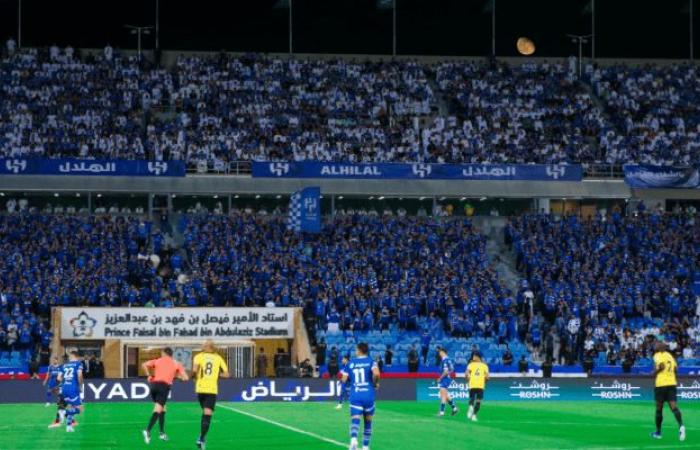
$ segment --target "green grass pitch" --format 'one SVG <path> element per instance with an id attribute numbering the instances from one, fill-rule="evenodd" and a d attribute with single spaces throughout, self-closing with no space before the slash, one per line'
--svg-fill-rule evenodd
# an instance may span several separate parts
<path id="1" fill-rule="evenodd" d="M 680 403 L 689 437 L 684 443 L 678 442 L 676 421 L 666 407 L 662 440 L 652 440 L 649 435 L 653 428 L 654 412 L 652 402 L 492 402 L 484 401 L 478 423 L 467 422 L 465 403 L 457 417 L 436 418 L 438 404 L 427 402 L 378 402 L 371 448 L 375 450 L 400 450 L 531 449 L 535 450 L 558 449 L 700 449 L 700 404 Z M 336 412 L 332 403 L 267 403 L 247 404 L 219 402 L 207 441 L 207 449 L 295 449 L 314 450 L 347 448 L 349 423 L 348 407 Z M 64 428 L 47 429 L 47 425 L 53 418 L 56 408 L 33 404 L 0 405 L 0 450 L 102 449 L 131 450 L 147 448 L 141 438 L 141 432 L 150 416 L 151 405 L 147 403 L 93 403 L 86 405 L 85 415 L 77 416 L 79 423 L 74 434 L 66 433 Z M 149 449 L 195 449 L 194 443 L 199 431 L 200 408 L 196 403 L 170 403 L 168 407 L 166 431 L 170 437 L 170 442 L 160 442 L 155 432 Z"/>

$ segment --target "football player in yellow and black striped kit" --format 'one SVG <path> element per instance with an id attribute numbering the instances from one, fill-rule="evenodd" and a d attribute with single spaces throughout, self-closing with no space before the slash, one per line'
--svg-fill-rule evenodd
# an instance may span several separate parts
<path id="1" fill-rule="evenodd" d="M 195 356 L 193 363 L 193 377 L 196 381 L 195 389 L 202 410 L 201 427 L 200 435 L 197 441 L 198 449 L 205 450 L 205 439 L 211 423 L 211 417 L 215 408 L 218 391 L 218 380 L 220 376 L 225 378 L 229 376 L 229 370 L 227 365 L 223 358 L 217 353 L 212 340 L 207 340 L 202 347 L 202 351 Z"/>
<path id="2" fill-rule="evenodd" d="M 656 430 L 651 436 L 656 439 L 661 439 L 661 429 L 663 418 L 663 409 L 664 403 L 668 403 L 671 410 L 674 415 L 679 426 L 679 440 L 684 442 L 686 435 L 682 419 L 681 413 L 676 404 L 677 398 L 677 382 L 676 378 L 677 364 L 674 358 L 667 350 L 666 345 L 662 342 L 657 342 L 653 357 L 655 381 L 656 418 Z"/>

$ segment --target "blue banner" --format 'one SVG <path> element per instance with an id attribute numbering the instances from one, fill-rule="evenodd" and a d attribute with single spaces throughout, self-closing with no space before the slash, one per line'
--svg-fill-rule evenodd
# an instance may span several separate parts
<path id="1" fill-rule="evenodd" d="M 503 181 L 508 180 L 557 181 L 582 181 L 582 167 L 578 165 L 522 165 L 472 164 L 426 164 L 422 163 L 404 164 L 393 164 L 389 163 L 371 164 L 337 163 L 333 162 L 252 162 L 252 177 L 281 178 L 323 178 L 378 179 L 475 180 Z"/>
<path id="2" fill-rule="evenodd" d="M 0 159 L 0 174 L 11 175 L 61 175 L 118 176 L 145 176 L 168 177 L 184 177 L 186 170 L 184 161 L 145 161 L 123 160 L 93 160 L 71 159 Z"/>
<path id="3" fill-rule="evenodd" d="M 321 231 L 321 204 L 320 202 L 321 192 L 319 187 L 308 187 L 294 193 L 290 198 L 288 225 L 288 229 L 299 232 L 302 231 L 306 232 L 317 233 Z"/>
<path id="4" fill-rule="evenodd" d="M 627 185 L 633 188 L 672 188 L 695 189 L 700 188 L 700 175 L 697 167 L 688 167 L 684 168 L 642 165 L 626 165 L 624 168 L 625 181 Z"/>

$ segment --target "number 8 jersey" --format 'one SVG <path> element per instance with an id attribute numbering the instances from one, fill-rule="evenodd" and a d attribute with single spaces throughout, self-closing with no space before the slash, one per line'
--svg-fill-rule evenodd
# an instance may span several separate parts
<path id="1" fill-rule="evenodd" d="M 228 368 L 226 363 L 222 357 L 216 353 L 201 352 L 195 356 L 193 363 L 198 366 L 198 370 L 195 391 L 201 394 L 218 394 L 218 380 L 220 371 L 228 372 Z"/>

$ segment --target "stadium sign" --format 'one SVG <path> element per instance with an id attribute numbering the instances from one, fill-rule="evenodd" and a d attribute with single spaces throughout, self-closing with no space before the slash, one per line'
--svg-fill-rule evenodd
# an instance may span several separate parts
<path id="1" fill-rule="evenodd" d="M 637 385 L 635 386 L 632 381 L 628 382 L 620 382 L 615 379 L 612 383 L 598 382 L 594 382 L 590 389 L 592 392 L 592 397 L 596 397 L 602 400 L 616 400 L 641 399 L 642 395 L 641 386 Z"/>
<path id="2" fill-rule="evenodd" d="M 283 379 L 223 379 L 219 381 L 219 392 L 218 397 L 220 401 L 241 402 L 310 402 L 337 401 L 341 386 L 338 381 L 314 378 Z M 150 402 L 149 387 L 144 378 L 124 379 L 85 380 L 81 396 L 85 402 Z M 46 401 L 45 394 L 46 388 L 41 384 L 41 380 L 10 380 L 0 383 L 0 403 L 42 403 Z M 416 401 L 415 380 L 390 379 L 381 381 L 381 387 L 377 392 L 377 400 L 408 401 Z M 175 382 L 170 393 L 170 400 L 192 402 L 196 401 L 197 397 L 192 383 Z"/>
<path id="3" fill-rule="evenodd" d="M 126 160 L 94 160 L 72 159 L 45 159 L 33 158 L 31 159 L 0 159 L 0 174 L 15 175 L 49 175 L 130 176 L 173 177 L 184 177 L 186 172 L 185 161 L 148 161 Z"/>
<path id="4" fill-rule="evenodd" d="M 652 401 L 654 397 L 654 380 L 650 378 L 586 379 L 573 379 L 561 378 L 541 379 L 519 378 L 521 379 L 494 378 L 489 381 L 486 388 L 485 396 L 488 400 L 509 401 L 554 401 L 563 400 L 568 401 L 591 400 L 614 401 L 635 400 Z M 700 380 L 694 379 L 680 379 L 677 391 L 679 401 L 700 401 Z M 439 389 L 433 381 L 421 380 L 416 383 L 417 399 L 434 401 L 439 398 Z M 453 397 L 459 400 L 468 399 L 468 385 L 464 379 L 457 379 L 450 385 L 449 390 Z"/>
<path id="5" fill-rule="evenodd" d="M 105 339 L 164 341 L 198 340 L 210 338 L 219 341 L 228 341 L 240 339 L 282 339 L 294 337 L 294 308 L 99 308 L 62 308 L 61 319 L 61 338 L 70 340 Z"/>
<path id="6" fill-rule="evenodd" d="M 366 164 L 322 162 L 252 162 L 252 177 L 275 178 L 314 178 L 337 179 L 403 179 L 426 180 L 480 180 L 502 181 L 513 180 L 548 181 L 581 181 L 583 174 L 581 165 L 485 164 L 427 164 L 423 163 L 405 164 L 394 163 Z"/>

